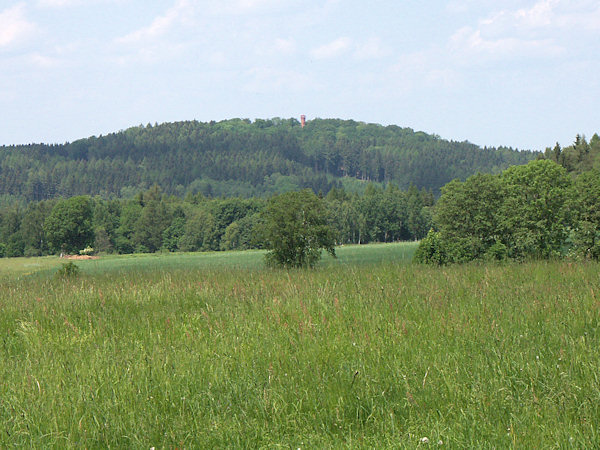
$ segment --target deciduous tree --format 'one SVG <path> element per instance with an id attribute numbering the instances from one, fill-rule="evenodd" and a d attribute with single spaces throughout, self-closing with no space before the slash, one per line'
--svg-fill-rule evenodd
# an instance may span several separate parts
<path id="1" fill-rule="evenodd" d="M 319 199 L 311 190 L 305 190 L 298 192 L 290 192 L 273 197 L 266 208 L 265 217 L 266 245 L 269 250 L 266 256 L 268 264 L 287 268 L 302 267 L 313 267 L 319 261 L 323 248 L 335 257 L 335 234 L 333 230 L 328 224 L 326 211 L 322 199 Z"/>
<path id="2" fill-rule="evenodd" d="M 53 208 L 44 223 L 44 228 L 47 238 L 49 246 L 55 251 L 75 252 L 93 244 L 94 236 L 92 224 L 92 218 L 93 214 L 91 201 L 88 196 L 79 196 L 60 201 Z"/>

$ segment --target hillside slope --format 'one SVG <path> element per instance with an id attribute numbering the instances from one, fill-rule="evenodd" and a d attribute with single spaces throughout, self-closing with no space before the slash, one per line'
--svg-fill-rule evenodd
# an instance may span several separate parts
<path id="1" fill-rule="evenodd" d="M 253 120 L 236 119 L 206 123 L 191 121 L 134 127 L 104 136 L 87 138 L 60 145 L 38 144 L 0 147 L 0 200 L 39 200 L 60 196 L 68 197 L 81 194 L 128 197 L 157 183 L 165 193 L 182 196 L 188 193 L 201 192 L 206 195 L 224 195 L 255 196 L 308 187 L 326 192 L 334 186 L 344 186 L 350 190 L 359 190 L 366 180 L 377 182 L 392 182 L 404 188 L 411 184 L 436 191 L 453 178 L 463 179 L 477 172 L 498 172 L 512 165 L 526 163 L 537 155 L 532 152 L 521 152 L 508 148 L 483 148 L 467 142 L 453 142 L 407 128 L 335 119 L 314 119 L 303 128 L 296 119 Z"/>

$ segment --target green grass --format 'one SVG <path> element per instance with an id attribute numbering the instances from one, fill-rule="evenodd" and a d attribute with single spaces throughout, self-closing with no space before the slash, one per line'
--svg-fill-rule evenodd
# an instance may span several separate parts
<path id="1" fill-rule="evenodd" d="M 113 276 L 117 273 L 146 273 L 150 271 L 195 270 L 223 268 L 230 270 L 263 270 L 265 265 L 264 260 L 264 251 L 249 250 L 244 251 L 209 252 L 201 253 L 167 253 L 120 255 L 107 255 L 94 260 L 77 260 L 73 261 L 86 275 Z M 336 249 L 337 259 L 324 252 L 319 267 L 358 266 L 366 264 L 388 263 L 405 264 L 410 262 L 418 244 L 414 243 L 394 243 L 390 244 L 355 245 L 343 246 Z M 48 276 L 67 262 L 57 257 L 45 257 L 41 258 L 14 258 L 0 259 L 0 279 L 10 280 L 11 278 L 27 276 Z"/>
<path id="2" fill-rule="evenodd" d="M 80 277 L 69 280 L 56 279 L 45 265 L 37 275 L 24 276 L 20 266 L 4 272 L 14 275 L 0 286 L 0 446 L 166 448 L 260 447 L 271 448 L 373 448 L 424 447 L 421 437 L 449 448 L 593 448 L 599 444 L 600 402 L 600 281 L 598 264 L 552 262 L 496 266 L 421 267 L 403 263 L 411 248 L 392 246 L 341 247 L 338 260 L 324 260 L 319 270 L 285 271 L 263 269 L 261 252 L 124 257 L 75 262 L 83 269 Z"/>

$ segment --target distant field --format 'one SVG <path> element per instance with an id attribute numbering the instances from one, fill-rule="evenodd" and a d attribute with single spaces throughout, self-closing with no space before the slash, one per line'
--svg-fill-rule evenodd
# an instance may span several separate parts
<path id="1" fill-rule="evenodd" d="M 95 260 L 76 260 L 72 262 L 81 268 L 84 275 L 113 275 L 117 272 L 136 272 L 202 269 L 225 267 L 229 269 L 264 269 L 264 251 L 238 251 L 194 253 L 167 253 L 120 255 L 107 255 Z M 325 253 L 320 267 L 369 264 L 391 262 L 402 264 L 410 262 L 418 243 L 392 243 L 388 244 L 355 245 L 336 247 L 337 260 Z M 68 261 L 55 257 L 43 257 L 39 258 L 0 258 L 0 280 L 37 274 L 45 276 L 57 270 Z"/>
<path id="2" fill-rule="evenodd" d="M 596 264 L 555 262 L 491 266 L 475 265 L 435 268 L 406 264 L 415 246 L 398 244 L 339 248 L 339 260 L 325 259 L 318 270 L 268 270 L 263 268 L 261 252 L 127 256 L 75 262 L 83 271 L 78 278 L 63 280 L 52 275 L 62 263 L 57 257 L 0 261 L 0 447 L 221 448 L 225 447 L 306 448 L 340 447 L 355 448 L 441 447 L 456 448 L 593 448 L 598 445 L 600 416 L 600 266 Z"/>

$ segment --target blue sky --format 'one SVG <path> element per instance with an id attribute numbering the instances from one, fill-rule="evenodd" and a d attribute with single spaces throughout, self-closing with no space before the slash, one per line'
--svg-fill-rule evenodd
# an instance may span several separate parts
<path id="1" fill-rule="evenodd" d="M 483 146 L 505 145 L 525 149 L 542 149 L 555 143 L 570 144 L 578 132 L 590 137 L 600 129 L 600 3 L 596 0 L 452 0 L 448 1 L 350 0 L 161 0 L 149 2 L 138 0 L 0 0 L 0 145 L 36 142 L 58 143 L 111 132 L 140 124 L 193 119 L 204 121 L 232 118 L 330 117 L 406 126 L 458 141 L 467 140 Z"/>

